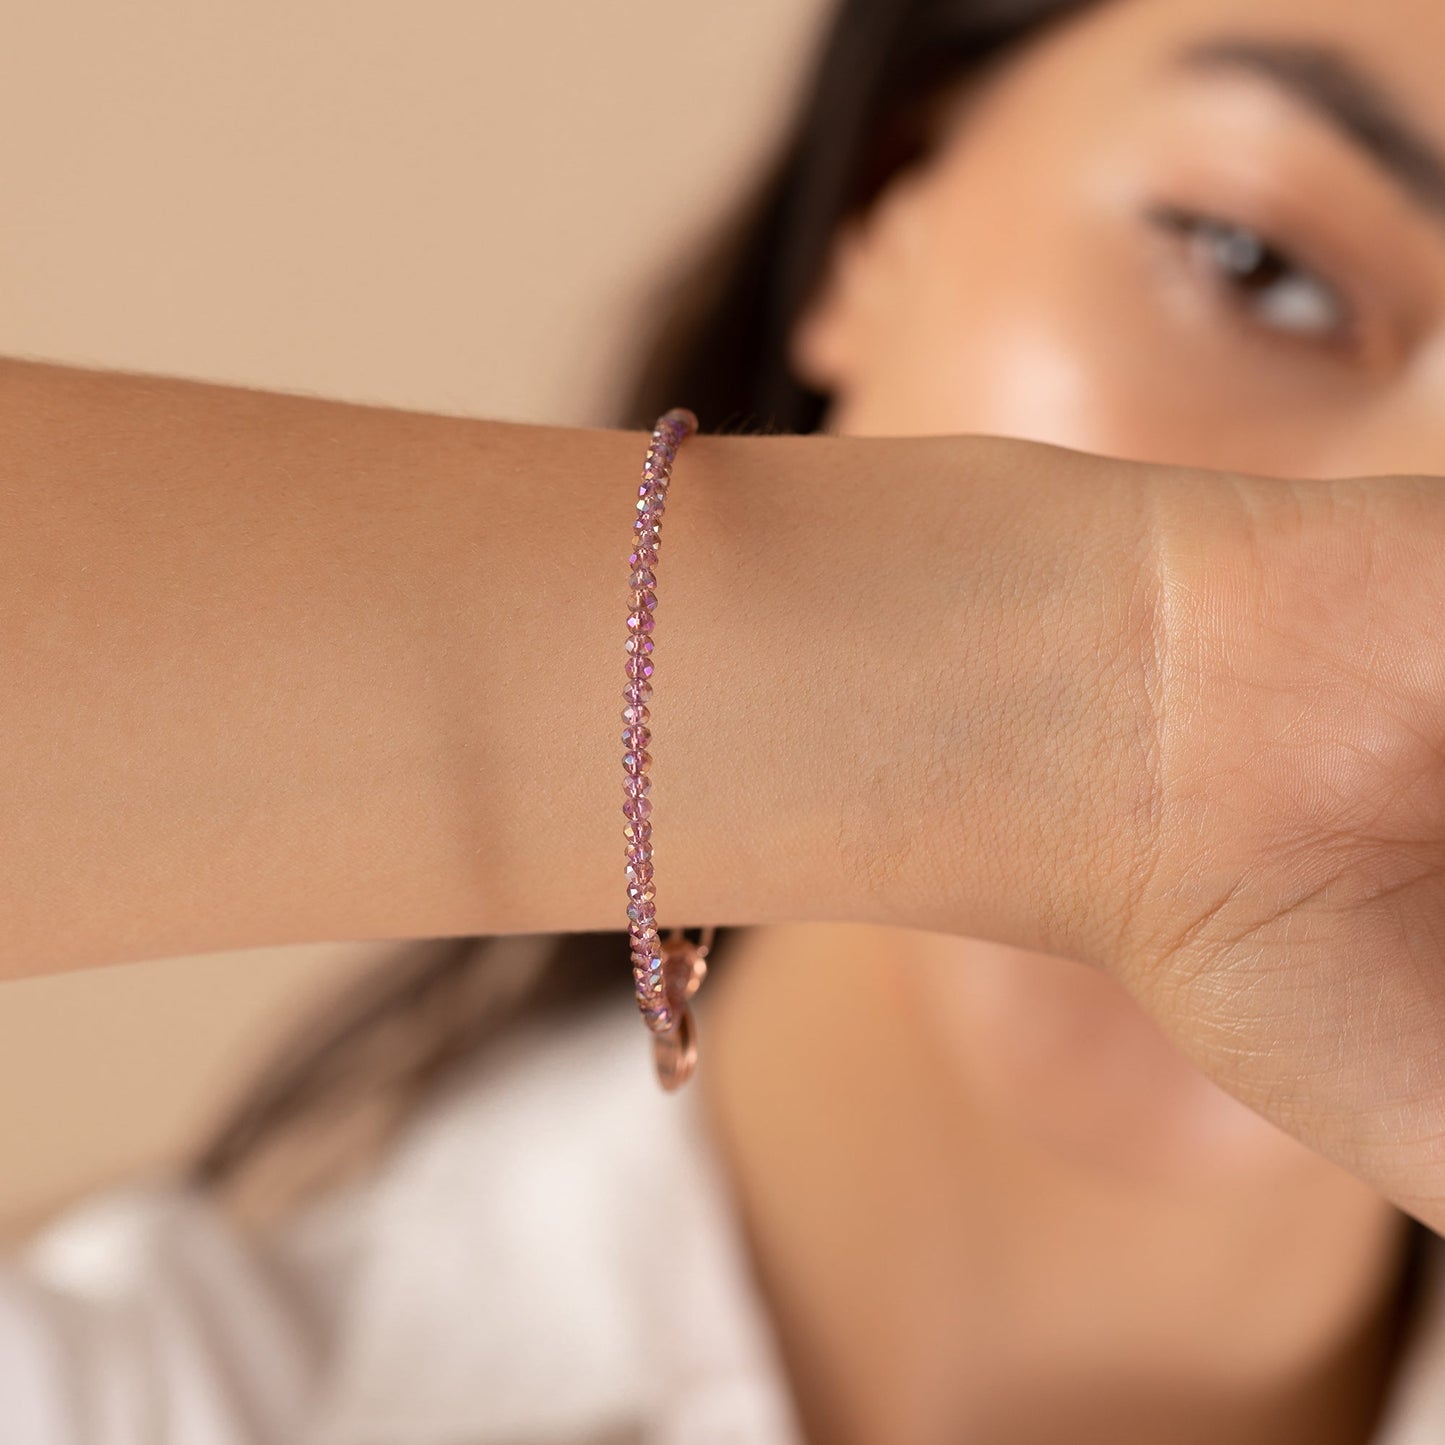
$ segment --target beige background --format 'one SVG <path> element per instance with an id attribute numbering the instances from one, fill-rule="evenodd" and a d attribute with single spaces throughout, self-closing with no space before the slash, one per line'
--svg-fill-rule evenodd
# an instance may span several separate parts
<path id="1" fill-rule="evenodd" d="M 490 0 L 433 4 L 388 0 L 231 4 L 142 0 L 122 6 L 64 3 L 11 8 L 0 57 L 0 353 L 196 377 L 442 411 L 584 425 L 606 424 L 644 281 L 709 226 L 763 156 L 789 108 L 827 0 L 734 0 L 726 6 L 653 0 Z M 0 987 L 0 1234 L 13 1239 L 75 1194 L 172 1155 L 189 1141 L 308 993 L 334 986 L 387 946 L 371 944 L 250 951 L 111 968 Z M 676 60 L 663 62 L 664 25 Z"/>

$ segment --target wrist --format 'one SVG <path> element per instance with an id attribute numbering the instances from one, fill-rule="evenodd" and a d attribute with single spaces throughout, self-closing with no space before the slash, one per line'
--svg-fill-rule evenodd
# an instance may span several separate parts
<path id="1" fill-rule="evenodd" d="M 839 711 L 848 805 L 841 853 L 852 918 L 964 934 L 1102 964 L 1114 955 L 1147 876 L 1157 811 L 1156 756 L 1160 597 L 1156 530 L 1160 468 L 1009 437 L 955 436 L 875 441 L 894 479 L 892 517 L 876 530 L 878 546 L 906 549 L 904 564 L 886 564 L 870 623 L 884 641 L 871 660 L 837 664 L 853 708 Z"/>
<path id="2" fill-rule="evenodd" d="M 658 927 L 847 920 L 942 930 L 1100 960 L 1114 944 L 1148 838 L 1156 580 L 1149 506 L 1151 468 L 1042 444 L 999 437 L 727 436 L 700 433 L 678 450 L 657 569 L 656 668 L 649 718 Z M 620 724 L 627 529 L 645 434 L 556 430 L 539 451 L 567 502 L 552 506 L 545 538 L 523 517 L 514 544 L 495 536 L 467 613 L 492 629 L 507 596 L 542 598 L 522 674 L 516 648 L 470 648 L 499 669 L 465 714 L 483 720 L 508 696 L 532 719 L 525 752 L 498 746 L 476 824 L 485 844 L 471 926 L 489 932 L 623 927 L 622 829 L 612 752 Z M 535 583 L 536 547 L 545 546 L 548 589 Z M 565 577 L 568 623 L 551 584 Z"/>

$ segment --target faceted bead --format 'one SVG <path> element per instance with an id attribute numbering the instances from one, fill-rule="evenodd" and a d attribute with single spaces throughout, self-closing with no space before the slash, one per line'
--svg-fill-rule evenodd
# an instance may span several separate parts
<path id="1" fill-rule="evenodd" d="M 633 591 L 645 591 L 655 586 L 655 575 L 649 568 L 640 566 L 634 569 L 629 578 L 630 586 Z"/>
<path id="2" fill-rule="evenodd" d="M 625 772 L 635 775 L 641 772 L 651 761 L 651 755 L 646 750 L 640 751 L 629 751 L 623 754 L 623 764 Z"/>
<path id="3" fill-rule="evenodd" d="M 638 923 L 649 921 L 655 918 L 655 906 L 652 901 L 639 899 L 631 902 L 628 907 L 627 912 L 629 919 Z"/>
<path id="4" fill-rule="evenodd" d="M 628 678 L 637 681 L 642 681 L 650 678 L 654 671 L 654 663 L 651 657 L 642 655 L 628 656 L 624 665 Z"/>
<path id="5" fill-rule="evenodd" d="M 650 882 L 654 875 L 653 865 L 650 860 L 640 860 L 633 862 L 629 862 L 625 871 L 625 876 L 629 885 Z"/>
<path id="6" fill-rule="evenodd" d="M 641 567 L 652 567 L 656 565 L 657 557 L 655 547 L 639 542 L 634 547 L 628 558 L 629 566 L 634 568 Z"/>
<path id="7" fill-rule="evenodd" d="M 650 611 L 655 609 L 657 601 L 655 592 L 647 588 L 635 590 L 631 596 L 631 606 L 634 611 Z"/>
<path id="8" fill-rule="evenodd" d="M 624 816 L 633 821 L 644 819 L 651 813 L 651 801 L 645 797 L 629 797 L 624 800 L 623 808 Z"/>
<path id="9" fill-rule="evenodd" d="M 653 652 L 655 645 L 654 640 L 650 635 L 644 634 L 640 635 L 634 634 L 627 638 L 624 645 L 625 652 L 630 655 L 636 654 L 647 655 Z"/>
<path id="10" fill-rule="evenodd" d="M 635 609 L 627 616 L 627 625 L 630 631 L 637 634 L 649 634 L 655 629 L 655 618 L 650 610 Z M 627 649 L 632 652 L 638 649 Z"/>
<path id="11" fill-rule="evenodd" d="M 651 842 L 651 823 L 645 819 L 629 819 L 624 826 L 624 834 L 631 842 L 650 850 Z"/>
<path id="12" fill-rule="evenodd" d="M 624 699 L 628 706 L 642 706 L 652 696 L 653 684 L 646 677 L 630 678 L 623 691 Z"/>
<path id="13" fill-rule="evenodd" d="M 621 715 L 623 722 L 629 725 L 644 725 L 650 720 L 650 710 L 645 705 L 628 703 L 624 708 Z"/>
<path id="14" fill-rule="evenodd" d="M 645 748 L 650 739 L 650 729 L 641 725 L 624 728 L 621 734 L 621 740 L 624 746 L 629 749 L 638 748 Z"/>
<path id="15" fill-rule="evenodd" d="M 630 797 L 641 796 L 650 790 L 652 780 L 644 774 L 626 774 L 624 778 L 624 794 Z"/>

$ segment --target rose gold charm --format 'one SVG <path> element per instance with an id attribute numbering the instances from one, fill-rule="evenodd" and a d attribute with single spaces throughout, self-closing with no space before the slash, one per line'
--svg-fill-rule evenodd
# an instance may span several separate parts
<path id="1" fill-rule="evenodd" d="M 688 940 L 683 929 L 673 929 L 661 943 L 664 985 L 676 1023 L 671 1029 L 654 1034 L 654 1058 L 659 1081 L 664 1090 L 672 1091 L 680 1087 L 692 1076 L 696 1062 L 696 1024 L 688 1002 L 707 974 L 706 958 L 715 932 L 715 926 L 706 926 L 699 941 Z"/>

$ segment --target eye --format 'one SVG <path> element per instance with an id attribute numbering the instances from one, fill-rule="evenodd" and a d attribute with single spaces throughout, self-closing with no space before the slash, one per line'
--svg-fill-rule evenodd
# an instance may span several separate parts
<path id="1" fill-rule="evenodd" d="M 1290 253 L 1256 230 L 1203 213 L 1169 205 L 1159 205 L 1149 210 L 1148 220 L 1185 241 L 1192 261 L 1209 272 L 1214 284 L 1222 288 L 1228 301 L 1268 328 L 1344 348 L 1354 340 L 1355 321 L 1340 290 L 1316 271 L 1297 263 Z"/>

